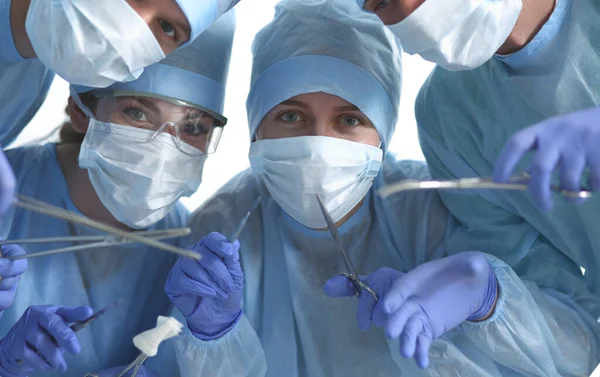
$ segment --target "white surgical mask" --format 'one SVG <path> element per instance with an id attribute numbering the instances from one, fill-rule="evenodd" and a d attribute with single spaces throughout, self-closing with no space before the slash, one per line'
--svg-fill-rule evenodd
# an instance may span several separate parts
<path id="1" fill-rule="evenodd" d="M 101 122 L 91 118 L 79 155 L 79 166 L 87 170 L 92 184 L 102 203 L 118 221 L 132 228 L 141 229 L 151 226 L 166 216 L 181 196 L 190 196 L 197 190 L 201 182 L 202 171 L 206 156 L 201 151 L 182 142 L 179 150 L 172 135 L 163 132 L 150 141 L 154 131 L 110 123 Z"/>
<path id="2" fill-rule="evenodd" d="M 522 0 L 427 0 L 404 20 L 397 24 L 388 26 L 393 33 L 398 37 L 405 51 L 410 54 L 418 54 L 424 59 L 437 64 L 443 68 L 452 71 L 467 70 L 476 68 L 488 61 L 505 42 L 516 24 L 522 5 Z"/>
<path id="3" fill-rule="evenodd" d="M 42 63 L 71 84 L 95 87 L 106 87 L 116 82 L 132 81 L 139 77 L 145 67 L 162 60 L 165 56 L 158 42 L 145 22 L 125 0 L 31 0 L 26 22 L 26 30 L 34 50 Z"/>
<path id="4" fill-rule="evenodd" d="M 315 195 L 318 194 L 335 222 L 339 221 L 346 215 L 362 200 L 369 190 L 380 169 L 383 153 L 380 148 L 341 139 L 321 136 L 303 136 L 288 138 L 261 140 L 251 144 L 249 156 L 251 166 L 254 173 L 262 178 L 270 194 L 286 213 L 306 227 L 316 229 L 327 227 Z"/>

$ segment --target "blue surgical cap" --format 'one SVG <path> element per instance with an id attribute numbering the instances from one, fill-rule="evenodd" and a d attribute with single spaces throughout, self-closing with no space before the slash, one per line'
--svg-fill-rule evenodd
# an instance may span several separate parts
<path id="1" fill-rule="evenodd" d="M 151 94 L 180 100 L 203 108 L 211 112 L 215 115 L 223 115 L 226 85 L 235 29 L 235 15 L 233 10 L 220 17 L 210 28 L 205 31 L 191 44 L 187 47 L 173 52 L 161 61 L 145 68 L 139 78 L 130 82 L 116 83 L 104 89 L 76 86 L 71 87 L 77 93 L 89 92 L 100 95 L 116 91 L 121 91 L 145 94 Z"/>
<path id="2" fill-rule="evenodd" d="M 191 28 L 190 42 L 194 40 L 210 26 L 214 21 L 240 1 L 241 0 L 175 0 L 187 18 Z"/>
<path id="3" fill-rule="evenodd" d="M 282 102 L 295 96 L 308 93 L 323 92 L 338 96 L 358 107 L 371 121 L 379 133 L 384 151 L 394 131 L 397 120 L 401 88 L 401 49 L 396 39 L 375 14 L 363 11 L 354 0 L 284 0 L 277 5 L 274 19 L 257 34 L 253 46 L 253 63 L 250 93 L 247 100 L 247 108 L 250 133 L 252 140 L 264 117 L 270 110 Z"/>

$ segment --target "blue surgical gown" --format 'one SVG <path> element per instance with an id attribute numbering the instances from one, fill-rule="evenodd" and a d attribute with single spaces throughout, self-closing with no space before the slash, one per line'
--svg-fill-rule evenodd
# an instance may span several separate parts
<path id="1" fill-rule="evenodd" d="M 172 254 L 138 245 L 107 247 L 94 250 L 30 259 L 27 271 L 21 277 L 13 306 L 5 311 L 0 319 L 0 336 L 4 336 L 29 306 L 47 304 L 73 306 L 87 305 L 97 310 L 119 298 L 126 300 L 77 334 L 83 349 L 79 355 L 64 354 L 69 368 L 66 376 L 81 377 L 87 372 L 98 371 L 131 363 L 139 353 L 132 343 L 133 336 L 155 326 L 158 315 L 170 315 L 172 306 L 164 291 L 165 280 L 177 257 Z M 66 182 L 57 159 L 55 143 L 7 150 L 6 154 L 16 174 L 19 193 L 80 214 L 70 198 Z M 0 226 L 6 239 L 18 239 L 101 234 L 94 231 L 47 216 L 17 208 L 2 219 Z M 166 217 L 155 225 L 152 229 L 163 229 L 185 227 L 189 213 L 179 204 Z M 56 244 L 23 244 L 28 253 L 69 246 L 73 244 L 60 243 Z M 66 374 L 43 371 L 30 376 L 58 377 Z M 164 241 L 181 247 L 182 239 L 172 239 Z M 167 377 L 178 375 L 176 370 L 161 375 Z"/>
<path id="2" fill-rule="evenodd" d="M 433 177 L 437 179 L 453 179 L 459 177 L 489 176 L 508 138 L 520 130 L 550 117 L 600 105 L 600 2 L 593 0 L 558 0 L 553 14 L 533 40 L 521 50 L 509 56 L 496 57 L 477 69 L 463 72 L 451 72 L 436 68 L 419 93 L 415 107 L 421 145 Z M 570 274 L 579 266 L 585 269 L 585 281 L 591 293 L 600 294 L 600 195 L 580 205 L 572 204 L 557 195 L 553 211 L 540 213 L 527 192 L 481 190 L 477 192 L 443 192 L 442 197 L 449 210 L 465 225 L 454 234 L 452 249 L 478 249 L 502 259 L 522 277 L 535 281 L 539 286 L 564 292 L 590 311 L 595 318 L 600 317 L 600 309 L 595 301 L 580 295 L 581 281 Z M 541 271 L 538 266 L 539 260 L 556 259 L 555 263 Z M 517 171 L 527 169 L 532 159 L 530 155 L 519 166 Z"/>
<path id="3" fill-rule="evenodd" d="M 430 354 L 431 366 L 425 370 L 419 370 L 413 360 L 401 358 L 397 341 L 387 341 L 381 329 L 373 327 L 366 333 L 356 327 L 356 298 L 334 299 L 326 297 L 322 290 L 325 281 L 346 269 L 329 232 L 306 229 L 286 214 L 251 173 L 247 171 L 237 176 L 192 216 L 190 226 L 196 239 L 214 230 L 230 235 L 257 196 L 262 195 L 260 207 L 253 213 L 240 237 L 240 257 L 245 279 L 242 320 L 228 333 L 219 339 L 202 342 L 187 333 L 176 342 L 181 373 L 187 376 L 267 376 L 309 377 L 366 376 L 586 376 L 598 362 L 600 329 L 594 319 L 574 302 L 569 294 L 539 287 L 530 281 L 522 280 L 504 262 L 489 256 L 500 286 L 500 294 L 494 314 L 488 320 L 478 323 L 467 322 L 433 342 Z M 339 229 L 343 243 L 360 274 L 369 274 L 383 265 L 407 272 L 420 264 L 447 255 L 444 242 L 457 226 L 435 191 L 404 192 L 384 200 L 375 193 L 383 184 L 403 179 L 427 179 L 428 173 L 423 163 L 397 161 L 387 154 L 381 171 L 359 210 Z M 550 257 L 538 261 L 538 269 L 542 271 L 555 260 Z M 583 280 L 579 287 L 585 291 Z"/>
<path id="4" fill-rule="evenodd" d="M 11 143 L 31 120 L 44 101 L 55 74 L 46 68 L 39 59 L 23 59 L 18 53 L 14 44 L 10 20 L 11 0 L 0 0 L 0 146 L 6 146 Z M 47 27 L 47 25 L 40 25 L 40 27 Z"/>

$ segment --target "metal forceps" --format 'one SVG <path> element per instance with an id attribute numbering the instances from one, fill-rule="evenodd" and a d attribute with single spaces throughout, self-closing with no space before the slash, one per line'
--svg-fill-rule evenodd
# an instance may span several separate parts
<path id="1" fill-rule="evenodd" d="M 69 211 L 35 199 L 22 195 L 18 195 L 14 203 L 16 206 L 57 218 L 105 232 L 115 237 L 119 241 L 126 240 L 130 243 L 140 243 L 155 248 L 182 256 L 189 257 L 196 260 L 201 260 L 200 254 L 187 250 L 159 241 L 157 237 L 145 237 L 142 232 L 129 232 L 88 218 Z M 163 238 L 171 238 L 169 237 L 160 237 Z"/>
<path id="2" fill-rule="evenodd" d="M 131 373 L 130 377 L 136 377 L 139 370 L 145 361 L 147 360 L 148 356 L 143 353 L 139 353 L 141 354 L 123 370 L 117 377 L 124 377 L 129 371 L 133 369 L 132 373 Z"/>
<path id="3" fill-rule="evenodd" d="M 238 238 L 245 226 L 249 218 L 254 211 L 258 206 L 261 200 L 261 197 L 258 197 L 253 203 L 232 234 L 229 238 L 229 242 L 234 242 Z M 130 371 L 132 371 L 130 377 L 136 377 L 139 370 L 148 357 L 147 355 L 141 352 L 136 359 L 131 362 L 117 377 L 123 377 Z"/>
<path id="4" fill-rule="evenodd" d="M 405 180 L 384 186 L 378 190 L 378 194 L 384 198 L 395 193 L 403 191 L 437 189 L 496 189 L 524 191 L 528 189 L 528 184 L 530 180 L 530 176 L 526 173 L 521 173 L 523 174 L 511 177 L 507 183 L 497 183 L 493 181 L 491 177 L 487 177 L 465 178 L 453 180 L 428 181 L 410 180 Z M 588 198 L 592 196 L 592 192 L 584 190 L 576 191 L 572 191 L 564 190 L 555 185 L 551 185 L 551 190 L 566 197 L 575 198 Z"/>
<path id="5" fill-rule="evenodd" d="M 357 297 L 361 294 L 363 289 L 373 296 L 376 302 L 378 302 L 379 298 L 376 292 L 367 285 L 361 281 L 353 264 L 344 247 L 334 222 L 320 198 L 317 193 L 316 195 L 317 201 L 325 219 L 328 228 L 345 263 L 347 271 L 348 272 L 339 274 L 351 280 L 355 287 Z"/>
<path id="6" fill-rule="evenodd" d="M 0 245 L 9 244 L 26 244 L 49 243 L 78 242 L 91 242 L 88 243 L 39 252 L 6 257 L 11 260 L 27 259 L 51 255 L 68 252 L 83 250 L 90 250 L 97 248 L 108 246 L 116 246 L 138 242 L 121 237 L 117 237 L 109 234 L 105 236 L 83 236 L 57 237 L 17 240 L 4 240 L 0 241 Z M 148 238 L 158 240 L 185 236 L 191 233 L 190 228 L 177 228 L 173 229 L 142 231 L 135 232 Z"/>

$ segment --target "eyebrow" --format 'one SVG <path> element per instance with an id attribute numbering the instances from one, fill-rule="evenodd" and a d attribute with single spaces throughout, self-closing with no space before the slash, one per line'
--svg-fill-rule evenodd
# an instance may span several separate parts
<path id="1" fill-rule="evenodd" d="M 360 110 L 357 106 L 353 105 L 344 105 L 346 106 L 337 107 L 336 110 L 341 111 L 360 111 Z"/>
<path id="2" fill-rule="evenodd" d="M 295 106 L 301 107 L 304 108 L 309 108 L 309 106 L 303 102 L 296 100 L 295 100 L 289 99 L 291 100 L 287 100 L 280 103 L 280 105 Z"/>
<path id="3" fill-rule="evenodd" d="M 153 111 L 157 113 L 160 113 L 160 109 L 159 108 L 154 102 L 143 97 L 134 96 L 133 99 L 141 103 L 145 106 L 149 108 Z"/>

